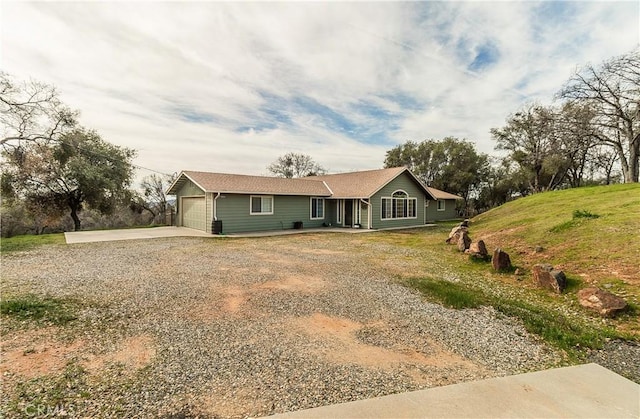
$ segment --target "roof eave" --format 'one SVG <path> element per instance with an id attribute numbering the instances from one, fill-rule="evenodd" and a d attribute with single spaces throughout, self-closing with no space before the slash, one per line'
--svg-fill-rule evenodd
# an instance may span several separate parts
<path id="1" fill-rule="evenodd" d="M 173 191 L 173 188 L 176 187 L 183 177 L 184 177 L 191 181 L 192 182 L 199 188 L 204 192 L 210 192 L 203 187 L 191 177 L 186 173 L 183 170 L 173 182 L 167 190 L 167 195 L 176 195 L 177 191 Z"/>

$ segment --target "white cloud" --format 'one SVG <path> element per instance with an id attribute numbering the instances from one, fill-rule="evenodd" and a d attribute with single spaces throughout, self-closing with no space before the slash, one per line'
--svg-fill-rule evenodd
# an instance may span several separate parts
<path id="1" fill-rule="evenodd" d="M 2 69 L 18 77 L 37 79 L 57 86 L 67 104 L 82 111 L 81 123 L 100 132 L 107 140 L 139 150 L 136 164 L 166 173 L 187 169 L 264 174 L 267 164 L 288 151 L 305 152 L 333 171 L 374 168 L 382 166 L 385 150 L 400 142 L 453 135 L 473 140 L 482 152 L 494 152 L 488 129 L 503 124 L 506 117 L 531 99 L 548 102 L 578 65 L 598 62 L 638 47 L 640 5 L 633 2 L 540 2 L 297 3 L 146 3 L 3 3 L 1 30 Z"/>

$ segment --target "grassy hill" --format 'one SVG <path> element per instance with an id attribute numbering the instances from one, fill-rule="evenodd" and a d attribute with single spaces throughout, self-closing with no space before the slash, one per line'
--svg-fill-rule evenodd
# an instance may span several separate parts
<path id="1" fill-rule="evenodd" d="M 500 246 L 511 255 L 514 264 L 529 269 L 535 263 L 549 263 L 564 271 L 567 275 L 575 277 L 584 285 L 599 285 L 627 298 L 637 305 L 640 298 L 640 184 L 624 184 L 620 185 L 589 187 L 542 193 L 516 200 L 475 217 L 471 226 L 473 240 L 484 239 L 490 249 Z M 541 246 L 543 250 L 536 252 L 536 246 Z"/>

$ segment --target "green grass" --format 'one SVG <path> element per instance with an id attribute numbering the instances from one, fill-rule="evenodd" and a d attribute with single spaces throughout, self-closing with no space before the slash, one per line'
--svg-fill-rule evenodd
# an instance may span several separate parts
<path id="1" fill-rule="evenodd" d="M 80 305 L 74 300 L 50 297 L 42 297 L 31 294 L 26 295 L 4 298 L 0 302 L 0 314 L 21 322 L 29 321 L 38 324 L 57 325 L 62 326 L 78 318 L 76 313 Z"/>
<path id="2" fill-rule="evenodd" d="M 508 208 L 502 213 L 495 211 L 496 219 L 488 218 L 471 224 L 470 235 L 474 241 L 484 239 L 490 252 L 496 247 L 501 247 L 511 255 L 512 263 L 524 273 L 516 277 L 512 272 L 493 272 L 491 262 L 474 259 L 458 251 L 456 247 L 443 243 L 455 223 L 441 223 L 430 229 L 376 233 L 369 238 L 377 243 L 382 242 L 412 249 L 415 258 L 420 260 L 421 272 L 410 279 L 399 277 L 399 282 L 420 291 L 426 299 L 447 307 L 458 309 L 490 306 L 502 314 L 520 320 L 528 332 L 536 335 L 549 344 L 564 351 L 572 362 L 584 360 L 587 353 L 584 348 L 599 348 L 609 339 L 640 340 L 637 315 L 638 306 L 633 297 L 639 288 L 621 280 L 612 279 L 610 271 L 605 282 L 613 293 L 626 292 L 630 308 L 613 319 L 603 319 L 578 304 L 576 294 L 582 288 L 591 284 L 591 279 L 585 279 L 579 272 L 563 268 L 567 277 L 567 287 L 561 295 L 538 289 L 532 281 L 531 267 L 536 263 L 573 257 L 578 268 L 585 262 L 579 252 L 585 251 L 581 245 L 575 245 L 574 255 L 570 247 L 552 247 L 547 243 L 527 235 L 535 235 L 541 238 L 557 233 L 549 233 L 549 228 L 561 222 L 570 221 L 578 232 L 604 220 L 612 227 L 625 231 L 639 222 L 626 214 L 618 214 L 619 208 L 603 211 L 608 204 L 585 206 L 572 191 L 563 191 L 574 195 L 568 200 L 579 212 L 574 220 L 574 209 L 558 194 L 540 195 L 533 197 L 534 204 L 511 202 L 519 208 Z M 605 255 L 615 253 L 638 266 L 632 256 L 637 243 L 630 243 L 627 236 L 625 249 L 611 249 L 607 242 L 598 243 L 596 251 Z M 639 186 L 617 185 L 612 196 L 624 195 L 627 200 L 625 208 L 640 209 L 640 204 L 628 190 L 640 192 Z M 564 203 L 561 210 L 566 216 L 565 220 L 538 214 L 539 208 L 548 206 L 547 200 Z M 560 232 L 561 240 L 570 241 L 575 232 L 567 234 Z M 535 245 L 542 245 L 545 249 L 540 253 L 534 252 Z M 592 193 L 598 188 L 590 188 Z"/>
<path id="3" fill-rule="evenodd" d="M 4 238 L 0 239 L 0 252 L 5 253 L 30 250 L 43 245 L 62 244 L 66 243 L 65 238 L 63 233 L 58 233 L 56 234 L 32 235 L 25 235 L 8 238 Z"/>
<path id="4" fill-rule="evenodd" d="M 538 263 L 543 256 L 545 262 L 557 266 L 568 274 L 588 276 L 596 284 L 603 282 L 615 271 L 620 278 L 637 278 L 637 268 L 640 255 L 640 225 L 640 184 L 620 184 L 606 186 L 588 187 L 540 193 L 513 201 L 475 217 L 471 225 L 470 235 L 475 239 L 484 238 L 489 248 L 501 247 L 510 254 L 513 263 L 528 266 Z M 536 254 L 531 250 L 537 245 L 545 248 L 544 255 Z M 639 287 L 626 289 L 636 298 L 640 298 Z"/>
<path id="5" fill-rule="evenodd" d="M 412 287 L 418 289 L 422 294 L 447 307 L 459 309 L 466 308 L 476 308 L 483 305 L 487 305 L 488 301 L 483 294 L 469 288 L 462 284 L 453 282 L 426 278 L 413 278 L 408 280 L 408 284 Z"/>
<path id="6" fill-rule="evenodd" d="M 428 278 L 412 278 L 407 281 L 407 285 L 418 290 L 429 300 L 451 308 L 461 309 L 466 308 L 477 308 L 481 306 L 491 306 L 505 315 L 521 320 L 525 328 L 529 332 L 537 335 L 550 344 L 565 351 L 572 359 L 579 359 L 582 355 L 581 348 L 600 349 L 607 338 L 625 338 L 611 327 L 602 326 L 598 327 L 568 318 L 539 304 L 492 294 L 464 283 L 459 283 Z"/>

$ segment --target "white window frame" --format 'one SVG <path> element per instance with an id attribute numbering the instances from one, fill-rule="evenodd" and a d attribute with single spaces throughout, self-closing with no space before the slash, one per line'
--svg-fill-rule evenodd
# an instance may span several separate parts
<path id="1" fill-rule="evenodd" d="M 273 195 L 250 195 L 249 205 L 250 215 L 273 215 L 274 213 L 274 199 Z M 254 212 L 253 209 L 253 199 L 255 198 L 259 198 L 261 199 L 261 211 L 259 212 Z M 264 200 L 265 199 L 270 199 L 271 203 L 271 210 L 270 212 L 262 211 L 264 207 L 262 200 Z"/>
<path id="2" fill-rule="evenodd" d="M 437 211 L 445 211 L 446 207 L 446 200 L 440 199 L 438 199 L 437 202 Z M 442 206 L 441 204 L 442 202 Z"/>
<path id="3" fill-rule="evenodd" d="M 322 220 L 326 217 L 324 215 L 325 213 L 325 199 L 321 197 L 311 197 L 310 200 L 310 220 Z M 322 216 L 318 216 L 314 217 L 313 215 L 314 205 L 314 200 L 316 200 L 316 205 L 317 205 L 317 201 L 320 200 L 322 204 L 321 208 L 322 214 Z M 316 213 L 317 211 L 317 207 L 316 208 Z"/>
<path id="4" fill-rule="evenodd" d="M 381 207 L 380 218 L 382 221 L 412 219 L 417 219 L 418 212 L 417 209 L 417 198 L 408 196 L 410 195 L 404 190 L 397 190 L 387 197 L 381 197 Z M 402 208 L 403 215 L 398 217 L 398 208 Z M 411 208 L 414 215 L 409 217 L 409 208 Z M 400 193 L 406 197 L 402 198 L 393 195 L 399 194 Z M 390 217 L 383 217 L 384 213 L 390 214 Z M 385 212 L 385 204 L 389 210 Z M 403 216 L 405 212 L 408 216 Z M 395 217 L 393 216 L 395 211 Z"/>

